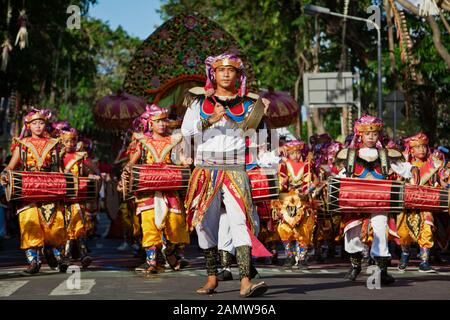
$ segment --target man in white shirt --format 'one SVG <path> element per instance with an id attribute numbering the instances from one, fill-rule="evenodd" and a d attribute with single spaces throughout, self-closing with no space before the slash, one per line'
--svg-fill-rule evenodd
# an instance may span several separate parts
<path id="1" fill-rule="evenodd" d="M 200 248 L 204 250 L 208 278 L 206 284 L 197 290 L 198 294 L 213 294 L 218 285 L 217 272 L 217 263 L 219 230 L 222 202 L 225 209 L 233 245 L 236 249 L 236 256 L 239 268 L 241 297 L 252 297 L 264 294 L 267 290 L 267 285 L 263 282 L 251 284 L 250 273 L 252 251 L 258 248 L 254 232 L 255 222 L 252 215 L 253 208 L 248 177 L 245 171 L 245 138 L 240 127 L 255 101 L 247 95 L 245 69 L 241 59 L 231 54 L 222 54 L 215 57 L 209 57 L 205 60 L 207 80 L 204 90 L 190 89 L 191 102 L 184 117 L 181 130 L 184 137 L 194 137 L 195 161 L 195 168 L 192 174 L 185 204 L 188 212 L 188 221 L 191 227 L 196 229 Z"/>

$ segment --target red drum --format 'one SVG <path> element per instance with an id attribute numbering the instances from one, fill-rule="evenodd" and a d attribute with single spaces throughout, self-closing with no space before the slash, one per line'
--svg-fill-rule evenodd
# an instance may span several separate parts
<path id="1" fill-rule="evenodd" d="M 404 184 L 400 182 L 388 180 L 363 179 L 351 178 L 344 178 L 330 177 L 328 180 L 328 211 L 331 213 L 396 213 L 401 212 L 404 208 L 403 204 Z"/>
<path id="2" fill-rule="evenodd" d="M 7 171 L 8 183 L 5 189 L 6 197 L 8 201 L 18 200 L 28 202 L 49 202 L 63 200 L 69 197 L 75 197 L 77 193 L 76 183 L 77 177 L 69 173 L 45 172 L 10 171 Z"/>
<path id="3" fill-rule="evenodd" d="M 406 209 L 416 209 L 425 211 L 442 212 L 448 212 L 450 207 L 449 196 L 450 190 L 446 190 L 438 188 L 424 186 L 406 185 L 405 188 L 404 201 L 404 205 Z"/>
<path id="4" fill-rule="evenodd" d="M 136 165 L 131 168 L 129 181 L 124 181 L 124 186 L 128 186 L 124 192 L 129 195 L 143 193 L 150 191 L 162 191 L 166 190 L 169 191 L 182 190 L 187 188 L 189 183 L 190 173 L 189 167 L 160 164 L 154 164 L 150 165 Z"/>
<path id="5" fill-rule="evenodd" d="M 78 177 L 78 185 L 76 197 L 65 199 L 69 202 L 73 202 L 77 203 L 80 202 L 97 201 L 100 188 L 100 180 L 94 178 L 86 177 Z"/>
<path id="6" fill-rule="evenodd" d="M 272 219 L 272 210 L 271 201 L 261 201 L 256 204 L 256 208 L 259 218 L 263 220 L 268 220 Z"/>
<path id="7" fill-rule="evenodd" d="M 252 198 L 255 203 L 268 200 L 277 199 L 279 195 L 279 188 L 278 173 L 276 169 L 268 168 L 255 168 L 247 171 L 250 181 Z"/>

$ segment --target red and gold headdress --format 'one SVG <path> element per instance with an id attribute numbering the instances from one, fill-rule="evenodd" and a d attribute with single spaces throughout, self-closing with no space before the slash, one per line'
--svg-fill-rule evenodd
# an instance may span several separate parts
<path id="1" fill-rule="evenodd" d="M 23 119 L 23 125 L 19 138 L 20 139 L 24 138 L 30 128 L 31 121 L 32 122 L 36 120 L 42 120 L 46 122 L 48 122 L 51 118 L 52 114 L 51 110 L 47 109 L 39 109 L 32 107 L 30 111 Z M 48 132 L 44 134 L 48 135 Z"/>
<path id="2" fill-rule="evenodd" d="M 350 148 L 359 148 L 362 142 L 361 136 L 363 132 L 368 132 L 375 131 L 380 132 L 380 137 L 382 136 L 383 124 L 382 120 L 376 117 L 368 115 L 365 115 L 355 121 L 354 128 L 354 135 L 351 143 L 350 144 Z M 380 139 L 377 143 L 377 148 L 381 148 L 382 146 Z"/>
<path id="3" fill-rule="evenodd" d="M 429 142 L 429 140 L 427 136 L 423 133 L 422 132 L 410 137 L 409 137 L 405 139 L 405 143 L 407 144 L 407 147 L 411 147 L 410 148 L 421 145 L 425 145 L 428 146 Z"/>
<path id="4" fill-rule="evenodd" d="M 383 123 L 381 119 L 372 116 L 366 115 L 358 119 L 355 123 L 354 130 L 355 134 L 359 135 L 363 132 L 377 131 L 381 131 L 383 128 Z"/>
<path id="5" fill-rule="evenodd" d="M 50 119 L 52 115 L 51 111 L 48 109 L 40 109 L 32 108 L 30 112 L 24 117 L 24 120 L 25 124 L 29 124 L 33 121 L 38 120 L 42 120 L 46 122 L 48 122 Z"/>
<path id="6" fill-rule="evenodd" d="M 169 114 L 168 110 L 160 107 L 155 104 L 153 104 L 149 107 L 147 107 L 146 116 L 148 120 L 156 121 L 157 120 L 164 119 L 168 118 Z"/>
<path id="7" fill-rule="evenodd" d="M 429 153 L 429 149 L 428 145 L 429 141 L 428 137 L 423 133 L 422 132 L 404 139 L 405 153 L 405 157 L 406 157 L 408 161 L 410 161 L 412 157 L 412 148 L 421 145 L 425 145 L 427 148 L 427 156 Z"/>
<path id="8" fill-rule="evenodd" d="M 298 151 L 302 151 L 305 147 L 305 142 L 297 140 L 293 140 L 286 143 L 283 147 L 287 152 Z"/>
<path id="9" fill-rule="evenodd" d="M 207 80 L 204 88 L 207 96 L 213 95 L 215 91 L 214 85 L 215 79 L 215 71 L 217 67 L 224 66 L 231 66 L 237 69 L 240 73 L 240 77 L 239 81 L 240 87 L 238 91 L 238 95 L 241 96 L 247 94 L 247 89 L 246 82 L 247 84 L 247 79 L 245 71 L 245 67 L 241 59 L 237 56 L 233 54 L 229 53 L 224 53 L 217 56 L 212 56 L 208 57 L 205 61 L 206 70 L 206 74 Z"/>
<path id="10" fill-rule="evenodd" d="M 61 131 L 60 137 L 64 140 L 69 139 L 77 139 L 78 137 L 78 133 L 76 129 L 74 128 L 70 128 L 69 130 L 65 130 Z"/>

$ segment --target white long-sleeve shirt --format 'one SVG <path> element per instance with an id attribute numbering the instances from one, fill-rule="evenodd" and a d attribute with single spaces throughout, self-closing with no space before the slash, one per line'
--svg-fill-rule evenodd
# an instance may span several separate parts
<path id="1" fill-rule="evenodd" d="M 409 180 L 412 176 L 411 172 L 412 164 L 408 162 L 397 161 L 395 162 L 391 162 L 390 165 L 391 169 L 400 176 Z M 364 159 L 369 160 L 376 160 L 378 157 L 378 152 L 376 148 L 362 148 L 358 150 L 358 156 Z M 345 172 L 346 174 L 346 168 L 342 168 L 344 169 L 340 170 L 337 176 L 340 177 L 346 177 Z"/>
<path id="2" fill-rule="evenodd" d="M 200 112 L 200 101 L 195 100 L 187 110 L 185 114 L 181 128 L 182 135 L 186 137 L 194 136 L 194 146 L 196 146 L 194 164 L 197 165 L 245 165 L 245 141 L 242 130 L 237 128 L 231 120 L 226 120 L 224 117 L 210 127 L 202 131 Z M 218 97 L 225 100 L 228 97 Z M 190 141 L 190 139 L 185 140 Z"/>

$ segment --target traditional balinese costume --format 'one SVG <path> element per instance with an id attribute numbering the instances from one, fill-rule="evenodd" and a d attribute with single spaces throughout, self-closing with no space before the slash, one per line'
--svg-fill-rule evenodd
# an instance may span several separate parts
<path id="1" fill-rule="evenodd" d="M 433 236 L 434 226 L 434 222 L 433 213 L 428 211 L 412 210 L 406 210 L 397 216 L 397 230 L 400 237 L 400 243 L 402 250 L 399 266 L 398 267 L 400 271 L 405 271 L 409 262 L 410 254 L 410 245 L 416 241 L 420 248 L 420 254 L 421 262 L 419 266 L 419 272 L 432 272 L 434 271 L 429 264 L 430 251 L 434 244 Z M 428 138 L 424 133 L 420 133 L 405 139 L 405 155 L 411 164 L 419 169 L 420 175 L 419 185 L 437 187 L 441 187 L 439 180 L 439 175 L 443 169 L 444 161 L 430 152 L 428 144 Z M 426 159 L 422 160 L 413 156 L 412 152 L 412 148 L 422 145 L 426 147 Z"/>
<path id="2" fill-rule="evenodd" d="M 190 90 L 186 100 L 189 106 L 184 117 L 181 129 L 183 135 L 190 139 L 193 135 L 196 147 L 194 162 L 196 166 L 191 176 L 185 204 L 188 211 L 188 218 L 189 226 L 196 229 L 200 248 L 204 251 L 208 276 L 212 276 L 218 273 L 217 264 L 219 233 L 221 221 L 227 220 L 232 243 L 236 250 L 236 255 L 240 278 L 251 278 L 251 256 L 260 256 L 260 250 L 267 251 L 254 235 L 255 225 L 249 179 L 245 169 L 245 140 L 239 125 L 243 123 L 247 114 L 256 101 L 247 94 L 245 70 L 242 61 L 233 55 L 225 54 L 219 56 L 206 59 L 207 82 L 205 88 L 195 88 Z M 221 66 L 232 66 L 241 73 L 240 86 L 236 97 L 223 97 L 214 95 L 214 85 L 215 69 Z M 213 115 L 216 102 L 220 104 L 225 108 L 226 114 L 217 122 L 211 125 L 207 119 Z M 260 284 L 257 290 L 261 290 L 266 284 Z M 222 202 L 224 206 L 224 214 L 222 214 Z"/>
<path id="3" fill-rule="evenodd" d="M 171 258 L 175 257 L 175 245 L 180 244 L 188 244 L 190 241 L 185 212 L 177 191 L 154 191 L 143 194 L 136 194 L 136 214 L 140 216 L 142 232 L 142 246 L 146 252 L 146 262 L 148 265 L 145 271 L 155 273 L 158 271 L 157 264 L 157 256 L 164 244 L 164 255 L 173 269 L 178 270 L 180 267 L 179 260 L 175 263 L 170 264 Z M 166 136 L 162 139 L 155 139 L 152 135 L 140 134 L 136 134 L 136 152 L 141 153 L 140 164 L 174 164 L 171 155 L 176 152 L 175 147 L 182 142 L 182 135 L 178 133 L 172 135 Z M 149 113 L 149 120 L 167 119 L 168 115 L 167 110 L 152 104 Z"/>
<path id="4" fill-rule="evenodd" d="M 310 157 L 303 161 L 305 157 L 301 156 L 299 161 L 287 159 L 279 165 L 280 195 L 280 199 L 272 202 L 280 218 L 277 230 L 284 247 L 286 255 L 285 267 L 290 268 L 294 266 L 298 268 L 306 267 L 306 257 L 308 248 L 312 243 L 313 232 L 316 219 L 315 213 L 311 205 L 311 200 L 309 194 L 313 187 L 313 181 L 314 177 L 312 165 Z M 305 142 L 295 140 L 286 143 L 283 147 L 287 156 L 292 152 L 304 152 L 306 148 Z"/>
<path id="5" fill-rule="evenodd" d="M 65 272 L 68 266 L 68 262 L 63 255 L 63 249 L 67 238 L 67 234 L 65 228 L 64 209 L 61 203 L 57 202 L 34 202 L 30 203 L 18 202 L 17 207 L 21 236 L 20 246 L 25 252 L 29 266 L 26 272 L 32 274 L 39 272 L 41 264 L 39 252 L 44 246 L 52 248 L 57 261 L 56 267 L 59 263 L 60 272 Z M 20 170 L 27 171 L 60 172 L 60 163 L 58 146 L 60 140 L 52 138 L 44 131 L 41 137 L 31 137 L 33 136 L 22 137 L 29 129 L 30 123 L 36 120 L 43 120 L 47 123 L 51 116 L 51 112 L 48 110 L 33 109 L 24 119 L 24 127 L 20 138 L 13 138 L 11 149 L 13 152 L 18 149 L 20 153 Z M 7 167 L 7 169 L 16 169 Z"/>
<path id="6" fill-rule="evenodd" d="M 404 162 L 402 155 L 399 151 L 392 149 L 384 149 L 379 139 L 375 147 L 371 148 L 365 147 L 362 143 L 362 136 L 364 132 L 369 132 L 373 131 L 378 132 L 380 137 L 383 125 L 382 121 L 378 118 L 366 115 L 362 117 L 355 122 L 353 139 L 349 147 L 339 151 L 336 157 L 336 165 L 339 171 L 337 176 L 364 179 L 386 179 L 391 175 L 395 173 L 407 179 L 411 178 L 411 164 Z M 370 255 L 376 262 L 381 271 L 381 284 L 390 284 L 396 280 L 387 273 L 388 262 L 391 256 L 388 247 L 388 231 L 395 234 L 395 230 L 390 230 L 388 226 L 388 213 L 366 213 L 362 212 L 357 214 L 348 214 L 344 216 L 345 249 L 350 255 L 351 267 L 347 275 L 350 280 L 354 281 L 361 270 L 361 265 L 362 253 L 365 248 L 364 241 L 367 241 L 369 233 L 369 224 L 373 232 L 373 240 L 371 246 Z"/>

